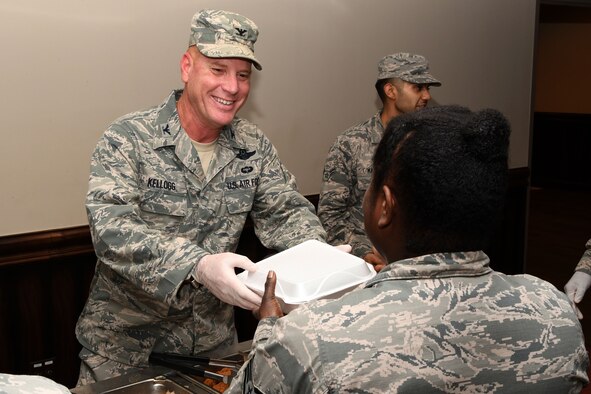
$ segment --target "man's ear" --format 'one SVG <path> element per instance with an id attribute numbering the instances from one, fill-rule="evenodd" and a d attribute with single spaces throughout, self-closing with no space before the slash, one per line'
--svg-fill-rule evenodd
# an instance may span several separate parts
<path id="1" fill-rule="evenodd" d="M 397 97 L 397 90 L 393 83 L 391 82 L 389 82 L 385 84 L 383 89 L 386 96 L 391 100 L 396 101 Z"/>
<path id="2" fill-rule="evenodd" d="M 194 61 L 188 49 L 183 55 L 180 62 L 181 80 L 185 83 L 189 82 L 188 81 L 190 72 Z"/>
<path id="3" fill-rule="evenodd" d="M 384 228 L 389 226 L 392 222 L 397 209 L 398 208 L 395 196 L 391 190 L 388 185 L 383 185 L 378 198 L 379 203 L 381 212 L 377 223 L 379 228 Z"/>

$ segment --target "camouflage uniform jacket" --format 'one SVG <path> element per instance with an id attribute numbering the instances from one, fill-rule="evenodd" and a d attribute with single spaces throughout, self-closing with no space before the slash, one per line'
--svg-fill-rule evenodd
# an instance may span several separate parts
<path id="1" fill-rule="evenodd" d="M 591 239 L 587 241 L 586 246 L 586 250 L 580 260 L 576 267 L 575 271 L 582 271 L 590 275 L 591 275 Z"/>
<path id="2" fill-rule="evenodd" d="M 366 121 L 350 128 L 338 137 L 328 153 L 323 172 L 323 179 L 318 208 L 318 215 L 327 233 L 327 242 L 333 245 L 348 244 L 352 245 L 352 254 L 363 257 L 371 251 L 371 243 L 367 237 L 364 228 L 362 204 L 364 195 L 371 181 L 373 155 L 384 131 L 380 111 Z"/>
<path id="3" fill-rule="evenodd" d="M 283 318 L 262 319 L 256 331 L 249 360 L 233 383 L 231 393 L 240 392 L 243 386 L 256 388 L 263 393 L 499 393 L 511 392 L 578 393 L 587 380 L 588 359 L 581 327 L 566 296 L 549 283 L 529 275 L 510 276 L 490 270 L 488 257 L 482 252 L 427 255 L 390 264 L 368 282 L 337 300 L 321 300 L 302 305 Z"/>
<path id="4" fill-rule="evenodd" d="M 176 90 L 159 106 L 122 117 L 111 125 L 100 140 L 91 159 L 91 170 L 86 205 L 94 245 L 98 260 L 88 300 L 77 324 L 76 335 L 83 346 L 104 357 L 130 365 L 145 366 L 151 350 L 194 354 L 234 341 L 233 308 L 217 299 L 204 286 L 192 286 L 188 280 L 196 264 L 204 255 L 235 251 L 247 216 L 252 217 L 256 234 L 264 245 L 271 249 L 282 250 L 309 239 L 325 240 L 325 233 L 311 203 L 297 191 L 295 179 L 281 163 L 274 147 L 256 126 L 241 119 L 236 119 L 222 130 L 207 174 L 203 174 L 198 155 L 189 138 L 180 125 L 175 103 L 181 92 Z"/>

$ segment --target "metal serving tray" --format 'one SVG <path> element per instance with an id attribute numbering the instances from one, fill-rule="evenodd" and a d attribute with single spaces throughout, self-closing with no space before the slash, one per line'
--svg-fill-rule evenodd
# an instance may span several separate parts
<path id="1" fill-rule="evenodd" d="M 216 391 L 205 385 L 197 381 L 188 381 L 179 377 L 179 376 L 174 375 L 169 377 L 163 376 L 144 380 L 103 392 L 103 394 L 203 394 L 218 394 Z"/>
<path id="2" fill-rule="evenodd" d="M 190 376 L 182 372 L 156 365 L 152 365 L 147 369 L 126 374 L 92 384 L 71 389 L 70 391 L 75 394 L 178 394 L 219 394 L 219 392 L 201 382 L 203 378 Z M 235 345 L 222 359 L 235 361 L 244 362 L 250 349 L 251 341 L 246 341 Z"/>

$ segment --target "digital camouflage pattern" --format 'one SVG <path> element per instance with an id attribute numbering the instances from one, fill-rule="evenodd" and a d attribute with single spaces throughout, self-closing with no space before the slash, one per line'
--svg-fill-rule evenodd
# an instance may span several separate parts
<path id="1" fill-rule="evenodd" d="M 159 107 L 130 114 L 115 121 L 102 136 L 92 156 L 90 178 L 86 204 L 93 242 L 98 259 L 89 297 L 77 324 L 76 334 L 83 347 L 103 357 L 132 366 L 146 366 L 151 351 L 195 354 L 234 342 L 233 307 L 220 301 L 204 287 L 191 285 L 189 279 L 197 263 L 204 255 L 235 251 L 247 216 L 252 218 L 257 236 L 267 248 L 283 250 L 309 239 L 324 240 L 325 234 L 310 202 L 297 191 L 295 179 L 281 163 L 274 147 L 256 126 L 242 119 L 236 119 L 222 130 L 208 172 L 204 174 L 196 151 L 180 124 L 175 104 L 182 91 L 172 93 Z"/>
<path id="2" fill-rule="evenodd" d="M 404 81 L 416 84 L 427 84 L 435 86 L 441 86 L 441 82 L 432 76 L 429 72 L 429 67 L 427 59 L 420 55 L 408 53 L 396 53 L 382 58 L 378 64 L 378 80 L 394 78 L 398 78 Z"/>
<path id="3" fill-rule="evenodd" d="M 259 34 L 258 28 L 253 21 L 239 14 L 221 10 L 202 10 L 193 15 L 191 26 L 191 33 L 189 41 L 189 46 L 196 45 L 200 52 L 207 57 L 220 58 L 236 57 L 250 60 L 258 70 L 262 69 L 260 63 L 256 58 L 254 54 L 254 46 Z"/>
<path id="4" fill-rule="evenodd" d="M 580 260 L 576 267 L 576 271 L 581 271 L 585 272 L 590 275 L 591 275 L 591 239 L 587 241 L 586 246 L 586 250 Z"/>
<path id="5" fill-rule="evenodd" d="M 64 386 L 57 383 L 46 377 L 34 375 L 16 375 L 0 373 L 0 394 L 67 394 L 71 392 Z"/>
<path id="6" fill-rule="evenodd" d="M 368 282 L 337 300 L 321 300 L 302 305 L 283 318 L 262 319 L 257 329 L 248 362 L 241 370 L 228 393 L 240 392 L 243 387 L 253 387 L 264 393 L 534 393 L 578 393 L 588 381 L 586 373 L 589 362 L 580 325 L 565 295 L 547 282 L 529 275 L 510 276 L 490 270 L 488 257 L 482 252 L 428 255 L 396 262 L 387 266 Z"/>
<path id="7" fill-rule="evenodd" d="M 381 112 L 377 112 L 372 118 L 348 129 L 338 137 L 330 149 L 324 167 L 322 184 L 318 206 L 318 215 L 327 233 L 327 242 L 333 245 L 348 244 L 352 246 L 352 254 L 362 258 L 371 251 L 371 244 L 365 232 L 364 227 L 362 203 L 365 192 L 371 183 L 373 154 L 382 137 L 384 130 L 380 117 Z"/>
<path id="8" fill-rule="evenodd" d="M 83 347 L 79 355 L 81 361 L 78 380 L 76 386 L 76 387 L 83 386 L 111 378 L 119 375 L 136 373 L 142 370 L 142 368 L 132 366 L 128 364 L 120 363 L 109 359 L 93 352 Z"/>

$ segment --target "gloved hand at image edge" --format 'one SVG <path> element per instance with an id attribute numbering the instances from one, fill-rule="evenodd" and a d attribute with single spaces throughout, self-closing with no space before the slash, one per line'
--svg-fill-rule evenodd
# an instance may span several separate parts
<path id="1" fill-rule="evenodd" d="M 567 296 L 571 302 L 579 319 L 583 319 L 583 316 L 577 305 L 583 298 L 586 292 L 591 285 L 591 275 L 588 274 L 582 271 L 576 271 L 570 279 L 566 284 L 564 288 L 565 292 Z"/>

